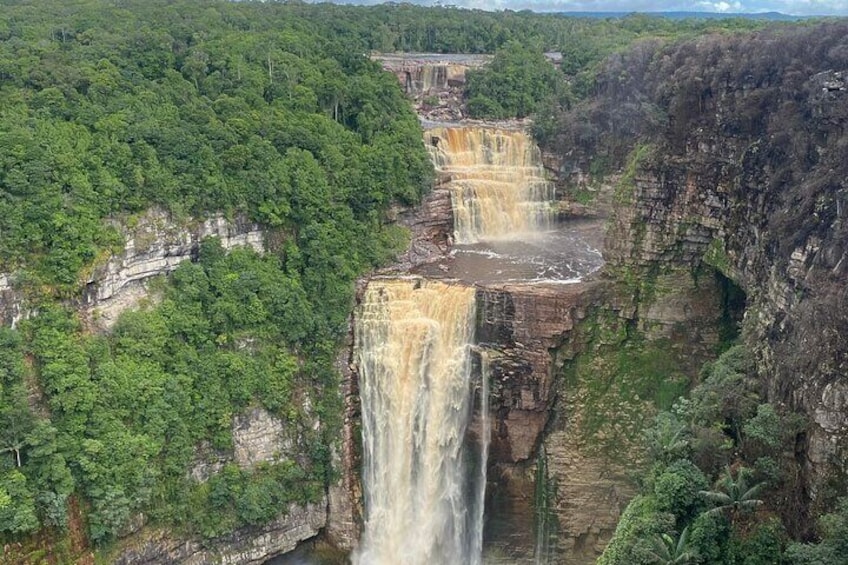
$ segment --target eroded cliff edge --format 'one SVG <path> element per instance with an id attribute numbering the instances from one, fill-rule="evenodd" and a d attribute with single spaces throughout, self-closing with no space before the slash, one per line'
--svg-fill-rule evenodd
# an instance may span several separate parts
<path id="1" fill-rule="evenodd" d="M 608 268 L 618 279 L 635 281 L 633 295 L 641 312 L 670 308 L 662 290 L 670 276 L 679 292 L 694 287 L 705 268 L 714 267 L 743 290 L 747 301 L 742 327 L 745 341 L 755 354 L 762 391 L 770 402 L 805 415 L 809 425 L 797 436 L 794 450 L 801 479 L 789 499 L 795 507 L 782 509 L 798 536 L 813 524 L 802 516 L 817 515 L 845 490 L 848 390 L 845 377 L 848 366 L 848 207 L 848 163 L 846 159 L 848 112 L 848 24 L 834 23 L 807 29 L 765 31 L 745 36 L 713 36 L 671 47 L 648 43 L 610 59 L 598 78 L 593 104 L 582 117 L 576 113 L 564 117 L 560 136 L 548 144 L 585 166 L 598 154 L 621 164 L 625 173 L 616 191 L 616 206 L 607 241 Z M 577 135 L 590 127 L 593 135 Z"/>
<path id="2" fill-rule="evenodd" d="M 92 333 L 109 333 L 122 313 L 158 304 L 162 298 L 162 279 L 186 262 L 197 260 L 203 241 L 216 238 L 225 252 L 244 246 L 262 254 L 271 250 L 277 234 L 241 217 L 227 218 L 219 214 L 199 218 L 175 217 L 157 207 L 113 224 L 122 236 L 123 245 L 106 256 L 87 275 L 83 292 L 67 300 L 68 306 L 75 307 Z M 264 563 L 268 558 L 293 550 L 300 542 L 317 536 L 327 526 L 330 501 L 329 491 L 314 502 L 304 504 L 292 503 L 279 508 L 276 517 L 261 525 L 238 528 L 226 535 L 205 539 L 150 524 L 144 512 L 135 513 L 103 558 L 116 563 Z M 301 432 L 293 422 L 256 405 L 230 415 L 228 423 L 232 436 L 232 449 L 216 449 L 208 441 L 197 445 L 188 477 L 198 484 L 206 483 L 228 466 L 245 471 L 283 461 L 299 461 L 306 451 Z M 13 275 L 0 275 L 0 322 L 14 326 L 34 313 L 28 296 L 33 290 Z M 80 542 L 80 559 L 88 559 L 90 551 Z M 84 525 L 84 519 L 76 509 L 70 519 Z M 313 414 L 308 424 L 317 427 L 323 424 Z M 34 393 L 31 402 L 43 401 Z M 17 559 L 12 547 L 10 559 Z"/>

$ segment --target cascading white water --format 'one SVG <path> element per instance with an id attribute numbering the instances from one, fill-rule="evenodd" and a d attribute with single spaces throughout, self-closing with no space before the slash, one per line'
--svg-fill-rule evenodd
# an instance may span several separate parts
<path id="1" fill-rule="evenodd" d="M 471 354 L 475 321 L 475 288 L 418 278 L 372 279 L 355 314 L 355 359 L 359 373 L 362 420 L 365 523 L 360 546 L 352 558 L 357 565 L 477 565 L 481 564 L 488 450 L 490 434 L 488 360 L 485 349 L 479 351 L 482 377 L 478 394 L 479 409 L 474 411 Z M 436 167 L 450 178 L 456 242 L 471 243 L 488 239 L 518 239 L 551 227 L 553 187 L 545 178 L 538 149 L 523 131 L 470 127 L 442 127 L 428 130 L 426 137 Z"/>
<path id="2" fill-rule="evenodd" d="M 435 127 L 424 132 L 428 149 L 439 173 L 448 176 L 454 219 L 454 238 L 457 243 L 468 244 L 488 239 L 505 238 L 516 239 L 551 228 L 553 216 L 554 185 L 546 179 L 539 149 L 526 133 L 516 130 L 464 126 L 460 127 Z"/>
<path id="3" fill-rule="evenodd" d="M 472 510 L 474 517 L 472 524 L 471 540 L 473 544 L 472 555 L 482 556 L 483 527 L 484 523 L 485 497 L 487 482 L 487 471 L 488 453 L 491 435 L 491 429 L 489 409 L 489 362 L 487 350 L 480 350 L 481 374 L 478 415 L 479 419 L 478 431 L 479 437 L 479 461 L 477 465 L 478 476 L 474 488 L 474 496 Z"/>
<path id="4" fill-rule="evenodd" d="M 359 371 L 362 409 L 363 466 L 366 518 L 362 542 L 353 562 L 363 565 L 479 564 L 482 544 L 482 499 L 474 512 L 468 509 L 480 495 L 471 483 L 482 480 L 485 485 L 485 469 L 469 473 L 464 462 L 468 457 L 465 437 L 471 413 L 471 350 L 475 315 L 474 288 L 420 279 L 371 280 L 355 316 L 355 353 Z"/>
<path id="5" fill-rule="evenodd" d="M 440 63 L 436 64 L 425 64 L 421 65 L 414 70 L 409 77 L 409 81 L 407 85 L 407 92 L 411 94 L 419 94 L 427 95 L 436 92 L 446 90 L 450 87 L 451 83 L 455 83 L 463 80 L 468 67 L 464 65 L 452 63 Z"/>

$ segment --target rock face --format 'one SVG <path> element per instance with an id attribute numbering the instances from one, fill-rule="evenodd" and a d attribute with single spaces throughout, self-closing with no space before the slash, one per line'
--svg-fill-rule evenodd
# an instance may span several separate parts
<path id="1" fill-rule="evenodd" d="M 265 252 L 265 235 L 259 226 L 240 218 L 230 221 L 219 215 L 202 220 L 190 219 L 177 222 L 165 211 L 154 209 L 143 214 L 133 222 L 132 227 L 122 224 L 115 225 L 124 235 L 124 249 L 109 257 L 105 264 L 95 268 L 85 281 L 82 307 L 100 330 L 109 330 L 122 311 L 135 307 L 149 295 L 144 284 L 152 278 L 170 273 L 182 262 L 196 258 L 201 241 L 208 237 L 218 237 L 224 249 L 228 250 L 238 246 L 249 246 L 259 252 Z M 0 273 L 0 324 L 13 326 L 29 315 L 26 297 L 26 288 L 15 284 L 15 274 Z"/>
<path id="2" fill-rule="evenodd" d="M 219 215 L 202 220 L 175 221 L 163 211 L 151 210 L 136 220 L 132 226 L 117 226 L 125 235 L 125 249 L 91 272 L 81 304 L 98 329 L 108 331 L 121 312 L 137 306 L 141 300 L 149 296 L 146 285 L 151 278 L 169 273 L 184 261 L 195 259 L 204 238 L 217 237 L 226 251 L 238 246 L 248 246 L 259 252 L 265 252 L 265 235 L 259 226 L 241 219 L 230 221 Z M 179 537 L 167 532 L 145 528 L 145 517 L 139 513 L 128 528 L 113 560 L 117 563 L 184 563 L 188 564 L 229 563 L 235 564 L 262 563 L 273 556 L 293 550 L 298 543 L 316 536 L 327 523 L 328 503 L 327 498 L 317 503 L 283 508 L 279 517 L 262 527 L 241 529 L 225 537 L 203 542 Z M 196 461 L 189 474 L 195 481 L 206 481 L 230 461 L 246 470 L 261 463 L 297 458 L 301 450 L 295 430 L 289 430 L 283 421 L 261 408 L 256 407 L 233 417 L 232 428 L 234 449 L 232 453 L 217 452 L 209 446 L 199 446 Z M 10 276 L 0 274 L 0 310 L 5 324 L 13 325 L 28 315 L 22 291 L 15 288 Z"/>
<path id="3" fill-rule="evenodd" d="M 392 214 L 394 221 L 410 230 L 411 240 L 408 248 L 392 265 L 380 272 L 408 272 L 421 265 L 443 258 L 450 250 L 453 227 L 453 215 L 449 190 L 445 188 L 443 182 L 439 182 L 433 190 L 423 198 L 421 204 L 413 208 L 395 209 Z"/>
<path id="4" fill-rule="evenodd" d="M 341 392 L 343 400 L 344 415 L 338 452 L 334 453 L 333 465 L 341 472 L 338 481 L 329 487 L 329 512 L 326 533 L 328 539 L 335 547 L 344 551 L 351 551 L 357 546 L 361 531 L 363 510 L 361 506 L 362 496 L 359 439 L 358 435 L 360 408 L 358 377 L 352 369 L 353 328 L 351 319 L 345 343 L 336 360 L 336 366 L 341 376 Z M 356 296 L 362 296 L 359 291 Z"/>
<path id="5" fill-rule="evenodd" d="M 262 563 L 272 557 L 291 551 L 301 542 L 317 536 L 328 521 L 328 501 L 326 496 L 321 502 L 300 506 L 291 503 L 276 519 L 261 527 L 241 529 L 229 535 L 203 542 L 193 539 L 182 538 L 166 531 L 144 528 L 145 517 L 140 515 L 119 545 L 119 549 L 111 560 L 116 564 L 159 563 L 180 563 L 191 565 L 218 563 Z M 300 448 L 287 430 L 283 421 L 261 408 L 256 407 L 233 417 L 232 428 L 234 449 L 231 454 L 216 452 L 206 446 L 198 450 L 197 460 L 190 473 L 191 478 L 201 482 L 206 481 L 231 460 L 243 469 L 249 469 L 262 462 L 270 462 L 296 458 Z"/>
<path id="6" fill-rule="evenodd" d="M 242 468 L 248 469 L 255 467 L 258 463 L 276 461 L 288 457 L 288 454 L 293 453 L 296 445 L 296 438 L 289 437 L 284 424 L 280 419 L 275 417 L 262 408 L 253 408 L 246 414 L 235 416 L 232 428 L 234 451 L 234 461 Z"/>
<path id="7" fill-rule="evenodd" d="M 611 437 L 613 432 L 605 429 L 593 434 L 586 433 L 587 422 L 601 415 L 609 419 L 612 429 L 628 428 L 629 438 L 639 434 L 637 429 L 656 409 L 646 401 L 606 394 L 587 402 L 586 383 L 563 379 L 563 367 L 582 355 L 591 357 L 598 346 L 613 350 L 622 344 L 627 326 L 637 330 L 648 340 L 664 344 L 683 378 L 690 377 L 714 350 L 722 308 L 721 295 L 713 278 L 702 281 L 697 291 L 686 285 L 678 289 L 681 275 L 669 275 L 663 279 L 670 289 L 659 289 L 663 297 L 642 310 L 628 293 L 628 287 L 603 278 L 567 286 L 511 285 L 479 288 L 477 337 L 481 358 L 481 369 L 490 376 L 493 425 L 489 459 L 489 490 L 486 544 L 512 563 L 533 563 L 541 549 L 533 525 L 539 523 L 538 498 L 542 489 L 549 491 L 547 509 L 549 525 L 545 537 L 545 558 L 552 562 L 578 565 L 594 563 L 614 532 L 620 516 L 635 491 L 629 474 L 639 463 L 639 453 L 627 441 Z M 612 318 L 609 342 L 587 337 L 600 310 Z M 596 379 L 604 381 L 611 375 L 599 370 Z M 541 464 L 547 471 L 544 479 L 537 475 Z M 614 444 L 620 453 L 608 452 Z"/>
<path id="8" fill-rule="evenodd" d="M 7 274 L 0 274 L 0 324 L 7 326 L 13 327 L 20 321 L 28 316 L 24 293 L 14 285 L 14 277 Z"/>
<path id="9" fill-rule="evenodd" d="M 263 563 L 270 558 L 293 550 L 299 542 L 316 536 L 326 521 L 327 508 L 325 500 L 315 504 L 308 504 L 303 507 L 291 504 L 282 516 L 260 528 L 248 528 L 239 530 L 228 536 L 216 539 L 211 544 L 177 538 L 164 531 L 149 532 L 137 539 L 113 561 L 116 565 L 131 565 L 173 563 L 189 565 L 223 564 L 242 565 Z"/>
<path id="10" fill-rule="evenodd" d="M 260 227 L 241 218 L 231 222 L 220 216 L 216 216 L 203 220 L 176 222 L 166 213 L 160 210 L 151 210 L 140 217 L 133 227 L 119 226 L 125 237 L 124 251 L 110 258 L 106 264 L 94 270 L 88 280 L 84 300 L 88 311 L 101 329 L 109 329 L 122 311 L 137 305 L 142 298 L 146 297 L 145 282 L 153 277 L 170 273 L 182 262 L 196 258 L 201 241 L 208 237 L 218 237 L 224 249 L 228 250 L 238 246 L 249 246 L 259 252 L 265 251 L 265 237 Z"/>
<path id="11" fill-rule="evenodd" d="M 497 413 L 490 451 L 490 462 L 494 464 L 525 462 L 535 455 L 555 397 L 552 350 L 561 345 L 574 325 L 585 316 L 587 307 L 597 295 L 594 284 L 546 285 L 510 285 L 482 288 L 477 292 L 478 320 L 476 334 L 478 344 L 486 358 L 492 390 L 491 403 Z"/>
<path id="12" fill-rule="evenodd" d="M 463 118 L 461 107 L 467 71 L 482 67 L 491 61 L 493 55 L 410 53 L 405 54 L 376 54 L 371 58 L 380 62 L 384 69 L 395 74 L 407 94 L 413 101 L 420 116 L 430 120 L 443 121 L 454 121 Z"/>
<path id="13" fill-rule="evenodd" d="M 848 209 L 848 163 L 844 157 L 848 134 L 848 92 L 844 54 L 848 48 L 848 25 L 833 23 L 779 35 L 769 31 L 749 36 L 710 37 L 682 46 L 662 48 L 647 46 L 611 63 L 607 71 L 599 76 L 596 123 L 603 113 L 616 114 L 616 125 L 650 141 L 629 164 L 630 178 L 622 184 L 608 242 L 608 260 L 612 268 L 641 278 L 669 272 L 696 272 L 704 262 L 715 266 L 743 289 L 748 298 L 744 324 L 748 345 L 754 353 L 764 392 L 771 402 L 808 415 L 811 425 L 795 442 L 803 486 L 795 499 L 819 504 L 822 484 L 848 473 L 848 384 Z M 637 106 L 667 117 L 667 122 L 651 122 L 651 116 L 626 113 Z M 621 141 L 620 132 L 604 131 L 611 146 Z M 630 70 L 627 84 L 614 83 L 624 66 Z M 668 309 L 668 304 L 654 304 L 654 312 Z M 797 515 L 805 509 L 788 509 Z"/>
<path id="14" fill-rule="evenodd" d="M 536 539 L 533 533 L 536 516 L 533 500 L 538 487 L 534 469 L 538 450 L 545 437 L 557 396 L 557 389 L 554 352 L 567 341 L 572 328 L 586 316 L 587 309 L 599 295 L 599 284 L 595 282 L 570 285 L 509 285 L 482 288 L 477 291 L 478 317 L 476 334 L 481 357 L 481 368 L 491 387 L 490 405 L 493 417 L 489 462 L 486 545 L 510 563 L 533 563 Z"/>

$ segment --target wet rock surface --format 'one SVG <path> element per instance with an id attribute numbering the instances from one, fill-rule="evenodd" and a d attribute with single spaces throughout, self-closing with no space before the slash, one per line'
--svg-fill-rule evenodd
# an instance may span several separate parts
<path id="1" fill-rule="evenodd" d="M 644 134 L 649 154 L 632 169 L 632 179 L 622 187 L 607 241 L 609 266 L 640 278 L 655 273 L 698 271 L 706 263 L 715 267 L 740 286 L 747 298 L 744 325 L 746 342 L 754 354 L 762 388 L 769 402 L 808 417 L 809 428 L 797 437 L 793 461 L 799 462 L 797 486 L 786 498 L 796 502 L 781 511 L 798 522 L 811 522 L 803 517 L 827 510 L 823 486 L 838 483 L 841 494 L 848 469 L 848 410 L 843 389 L 848 367 L 848 193 L 845 148 L 848 137 L 848 94 L 844 56 L 846 27 L 843 21 L 783 33 L 768 32 L 749 36 L 711 37 L 692 44 L 658 49 L 656 54 L 637 53 L 623 63 L 631 72 L 630 86 L 598 94 L 593 107 L 615 112 L 636 99 L 667 113 L 671 121 L 658 127 L 639 123 L 639 117 L 622 112 L 615 125 Z M 666 319 L 674 317 L 669 305 L 647 306 Z M 745 58 L 723 57 L 704 63 L 715 53 L 745 52 Z M 812 524 L 801 524 L 792 534 L 806 537 Z M 661 97 L 671 83 L 680 96 Z M 620 71 L 612 66 L 602 81 Z"/>

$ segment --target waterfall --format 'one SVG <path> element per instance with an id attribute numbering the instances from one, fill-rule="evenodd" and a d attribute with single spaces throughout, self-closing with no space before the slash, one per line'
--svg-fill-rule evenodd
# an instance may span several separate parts
<path id="1" fill-rule="evenodd" d="M 513 238 L 548 229 L 552 224 L 554 191 L 553 184 L 546 179 L 539 149 L 526 133 L 516 130 L 475 127 L 436 127 L 425 132 L 429 151 L 439 173 L 448 177 L 454 217 L 454 238 L 457 243 L 475 243 L 482 240 L 498 238 Z"/>
<path id="2" fill-rule="evenodd" d="M 445 63 L 439 64 L 424 64 L 417 68 L 410 74 L 407 85 L 407 92 L 410 94 L 429 95 L 448 90 L 452 84 L 461 83 L 464 79 L 465 74 L 468 69 L 465 65 Z"/>
<path id="3" fill-rule="evenodd" d="M 354 355 L 359 368 L 362 409 L 363 473 L 366 518 L 362 544 L 353 562 L 366 565 L 480 564 L 482 508 L 468 510 L 480 496 L 473 483 L 485 479 L 485 470 L 467 470 L 465 461 L 472 458 L 465 440 L 472 409 L 471 354 L 475 316 L 474 288 L 421 279 L 372 280 L 356 313 Z"/>
<path id="4" fill-rule="evenodd" d="M 472 510 L 474 514 L 472 523 L 473 529 L 471 533 L 472 549 L 472 555 L 477 556 L 482 555 L 482 546 L 486 488 L 487 484 L 487 471 L 488 453 L 491 435 L 489 408 L 489 362 L 487 350 L 480 350 L 481 377 L 479 401 L 479 461 L 477 467 L 478 476 L 476 480 Z"/>

